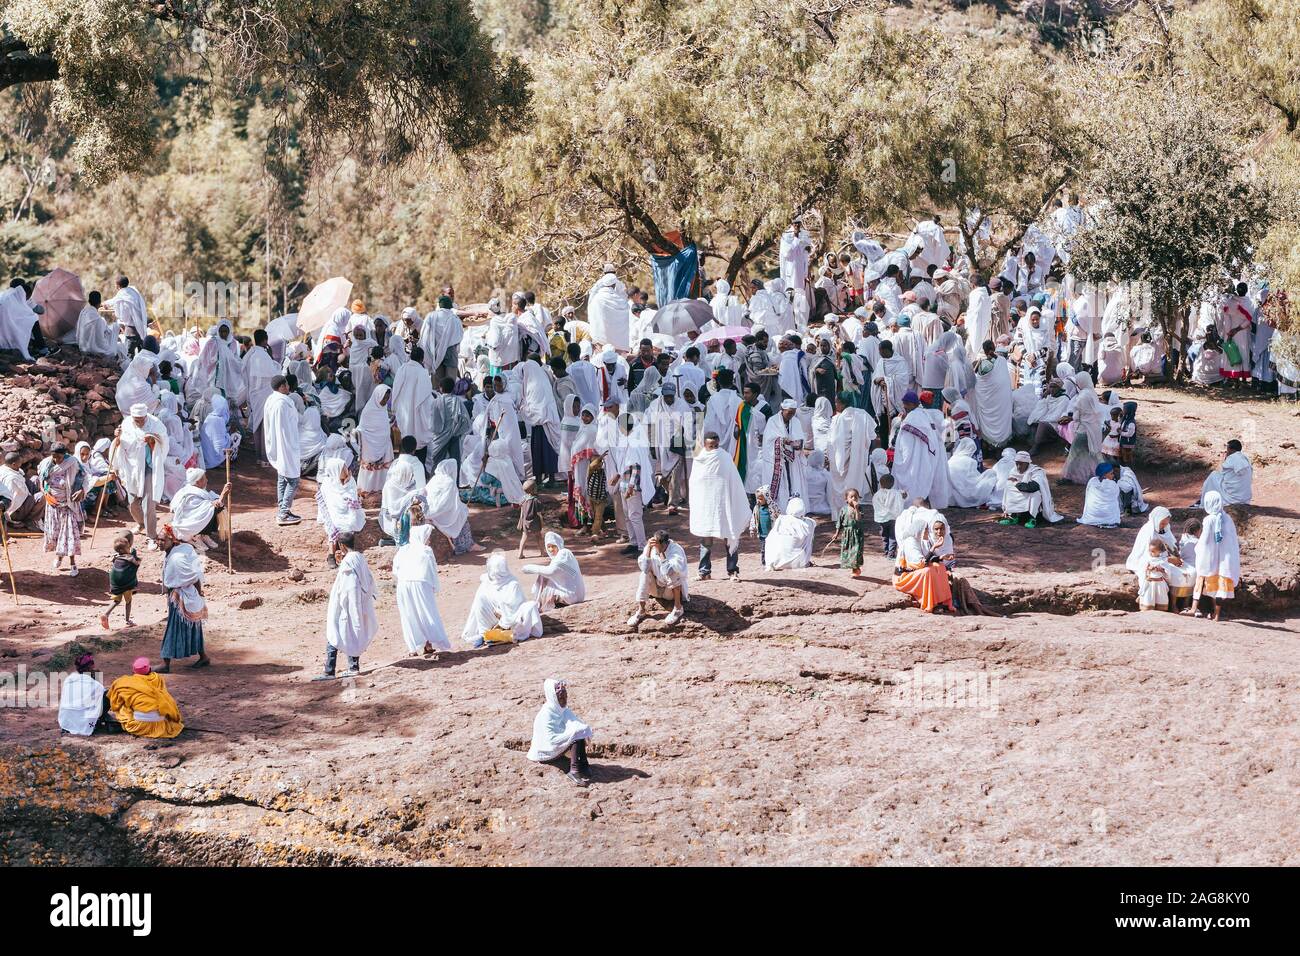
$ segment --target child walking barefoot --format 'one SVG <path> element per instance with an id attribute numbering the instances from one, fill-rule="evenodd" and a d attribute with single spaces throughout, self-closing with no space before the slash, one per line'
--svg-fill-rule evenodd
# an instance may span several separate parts
<path id="1" fill-rule="evenodd" d="M 541 555 L 546 556 L 543 541 L 543 532 L 539 498 L 535 494 L 537 486 L 536 481 L 530 478 L 522 484 L 525 496 L 519 505 L 518 527 L 521 532 L 518 557 L 524 559 L 526 545 L 530 535 L 535 533 L 538 538 L 538 548 Z"/>
<path id="2" fill-rule="evenodd" d="M 109 574 L 110 594 L 113 604 L 100 617 L 101 628 L 110 630 L 109 616 L 120 604 L 124 605 L 125 623 L 129 626 L 133 625 L 131 614 L 133 593 L 137 586 L 137 577 L 140 558 L 133 546 L 133 534 L 129 531 L 124 531 L 114 539 L 114 556 Z"/>
<path id="3" fill-rule="evenodd" d="M 856 488 L 849 488 L 845 494 L 846 502 L 837 519 L 836 528 L 832 541 L 839 540 L 841 545 L 840 568 L 851 569 L 854 577 L 860 577 L 863 554 L 863 525 L 860 510 L 860 494 Z"/>

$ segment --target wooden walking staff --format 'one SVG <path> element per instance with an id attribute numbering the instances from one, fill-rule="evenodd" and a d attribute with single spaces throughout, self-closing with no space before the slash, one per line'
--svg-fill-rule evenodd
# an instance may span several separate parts
<path id="1" fill-rule="evenodd" d="M 105 499 L 108 495 L 108 486 L 114 480 L 115 476 L 111 471 L 101 487 L 101 491 L 97 505 L 95 519 L 92 531 L 91 547 L 93 548 L 96 535 Z"/>
<path id="2" fill-rule="evenodd" d="M 17 592 L 15 578 L 8 546 L 7 519 L 3 512 L 0 512 L 0 540 L 3 544 L 3 548 L 11 584 L 11 588 L 14 601 L 16 605 L 20 603 Z"/>
<path id="3" fill-rule="evenodd" d="M 228 560 L 228 570 L 233 574 L 233 487 L 227 498 L 226 504 L 227 518 L 227 538 Z M 231 462 L 230 449 L 226 448 L 225 455 L 226 484 L 231 486 Z"/>

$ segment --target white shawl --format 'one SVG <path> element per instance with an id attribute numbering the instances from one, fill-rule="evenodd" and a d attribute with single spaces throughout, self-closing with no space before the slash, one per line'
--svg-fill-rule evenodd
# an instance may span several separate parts
<path id="1" fill-rule="evenodd" d="M 743 532 L 748 528 L 751 514 L 745 489 L 730 453 L 720 447 L 712 450 L 700 448 L 696 453 L 689 480 L 689 525 L 691 534 L 700 538 L 718 538 L 726 541 L 729 550 L 735 549 Z"/>
<path id="2" fill-rule="evenodd" d="M 378 632 L 378 623 L 375 606 L 376 590 L 373 576 L 362 554 L 354 550 L 348 553 L 340 564 L 331 590 L 327 609 L 326 636 L 329 644 L 350 657 L 359 657 L 369 646 Z"/>

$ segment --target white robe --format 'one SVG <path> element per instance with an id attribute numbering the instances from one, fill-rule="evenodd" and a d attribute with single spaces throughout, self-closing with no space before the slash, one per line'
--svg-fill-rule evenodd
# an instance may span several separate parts
<path id="1" fill-rule="evenodd" d="M 93 306 L 84 305 L 79 315 L 76 330 L 76 339 L 79 350 L 85 354 L 114 358 L 118 357 L 118 322 L 108 323 Z"/>
<path id="2" fill-rule="evenodd" d="M 975 414 L 981 438 L 995 448 L 1003 446 L 1011 438 L 1013 427 L 1013 408 L 1010 377 L 1007 360 L 999 354 L 992 361 L 991 371 L 976 373 L 976 397 Z"/>
<path id="3" fill-rule="evenodd" d="M 630 304 L 628 300 L 626 286 L 612 273 L 604 273 L 588 291 L 587 312 L 593 336 L 597 342 L 609 345 L 617 350 L 625 352 L 630 349 Z"/>
<path id="4" fill-rule="evenodd" d="M 301 473 L 302 456 L 301 449 L 301 420 L 292 396 L 272 390 L 263 407 L 263 429 L 265 454 L 279 476 L 288 479 L 298 478 Z"/>
<path id="5" fill-rule="evenodd" d="M 701 539 L 708 538 L 725 540 L 729 551 L 734 551 L 741 536 L 748 527 L 751 514 L 744 486 L 730 454 L 720 447 L 712 450 L 701 448 L 696 452 L 689 481 L 689 526 L 691 534 Z"/>
<path id="6" fill-rule="evenodd" d="M 90 736 L 102 714 L 105 690 L 104 686 L 90 674 L 74 673 L 64 678 L 62 682 L 58 715 L 59 726 L 69 733 L 81 736 Z"/>
<path id="7" fill-rule="evenodd" d="M 844 505 L 846 492 L 851 488 L 856 489 L 862 498 L 866 498 L 869 485 L 867 474 L 871 442 L 875 436 L 876 423 L 863 409 L 847 408 L 832 419 L 827 453 L 829 482 L 828 494 L 830 514 L 837 514 Z"/>
<path id="8" fill-rule="evenodd" d="M 1217 577 L 1230 579 L 1234 586 L 1241 582 L 1240 565 L 1240 545 L 1234 522 L 1230 516 L 1224 512 L 1221 497 L 1217 492 L 1210 492 L 1205 497 L 1204 506 L 1207 513 L 1202 526 L 1202 532 L 1195 547 L 1196 572 L 1199 577 Z M 1233 596 L 1222 588 L 1203 592 L 1205 596 L 1223 598 Z"/>
<path id="9" fill-rule="evenodd" d="M 1094 476 L 1089 480 L 1085 490 L 1084 509 L 1083 514 L 1077 519 L 1077 523 L 1101 527 L 1119 525 L 1121 521 L 1120 490 L 1118 482 Z"/>
<path id="10" fill-rule="evenodd" d="M 1062 521 L 1062 516 L 1055 511 L 1048 477 L 1042 468 L 1031 463 L 1023 472 L 1012 470 L 1008 473 L 1007 477 L 999 482 L 1002 487 L 1000 498 L 1002 510 L 1009 514 L 1028 513 L 1035 518 L 1042 517 L 1052 523 Z M 1036 482 L 1040 490 L 1026 494 L 1019 490 L 1015 485 L 1028 482 Z"/>
<path id="11" fill-rule="evenodd" d="M 1208 492 L 1213 491 L 1219 492 L 1225 505 L 1249 504 L 1252 497 L 1253 466 L 1249 459 L 1241 452 L 1232 452 L 1224 461 L 1220 468 L 1209 475 L 1203 484 L 1201 500 L 1203 502 Z"/>
<path id="12" fill-rule="evenodd" d="M 765 566 L 769 571 L 802 569 L 811 565 L 815 528 L 815 521 L 804 516 L 805 509 L 802 500 L 797 499 L 790 504 L 789 510 L 780 514 L 773 523 L 765 544 Z"/>
<path id="13" fill-rule="evenodd" d="M 402 436 L 415 436 L 417 448 L 425 448 L 433 438 L 431 428 L 433 393 L 429 372 L 423 366 L 408 362 L 398 372 L 394 379 L 390 404 L 393 418 Z"/>
<path id="14" fill-rule="evenodd" d="M 528 759 L 537 762 L 546 762 L 560 757 L 578 740 L 591 740 L 592 734 L 590 726 L 580 720 L 571 709 L 559 706 L 555 679 L 546 679 L 544 686 L 546 701 L 535 717 L 531 744 L 527 755 Z"/>
<path id="15" fill-rule="evenodd" d="M 215 512 L 215 503 L 219 496 L 210 490 L 186 484 L 172 496 L 169 507 L 172 514 L 171 524 L 179 540 L 188 541 L 203 531 L 211 520 Z"/>
<path id="16" fill-rule="evenodd" d="M 762 487 L 770 487 L 775 471 L 778 446 L 796 442 L 809 443 L 797 414 L 787 423 L 781 413 L 776 413 L 768 420 L 764 428 L 762 454 Z M 793 460 L 782 460 L 782 472 L 775 500 L 768 499 L 780 512 L 785 513 L 790 498 L 803 496 L 807 491 L 805 483 L 807 450 L 794 451 Z"/>
<path id="17" fill-rule="evenodd" d="M 735 433 L 737 412 L 743 402 L 741 397 L 734 389 L 721 389 L 710 396 L 705 408 L 705 414 L 701 429 L 701 434 L 716 432 L 719 438 L 720 447 L 729 455 L 733 455 L 737 444 Z"/>
<path id="18" fill-rule="evenodd" d="M 960 508 L 975 508 L 988 503 L 998 483 L 998 473 L 992 469 L 981 472 L 975 456 L 978 452 L 976 444 L 972 438 L 963 438 L 957 444 L 948 462 L 949 482 L 951 493 L 951 505 Z"/>
<path id="19" fill-rule="evenodd" d="M 265 405 L 272 393 L 271 380 L 280 374 L 280 367 L 265 348 L 253 346 L 244 357 L 243 365 L 247 383 L 249 412 L 249 431 L 255 431 L 263 424 Z"/>
<path id="20" fill-rule="evenodd" d="M 122 481 L 123 489 L 133 498 L 143 497 L 145 493 L 146 447 L 145 435 L 153 436 L 156 440 L 152 455 L 152 485 L 150 497 L 156 502 L 163 499 L 165 482 L 164 465 L 169 446 L 166 429 L 158 418 L 149 415 L 142 426 L 137 426 L 132 418 L 128 417 L 123 420 L 121 427 L 121 436 L 112 455 L 113 469 Z"/>
<path id="21" fill-rule="evenodd" d="M 427 643 L 438 649 L 451 650 L 451 644 L 444 627 L 436 600 L 440 587 L 437 564 L 433 551 L 428 544 L 429 536 L 433 529 L 431 525 L 418 525 L 411 528 L 410 541 L 398 549 L 393 560 L 393 575 L 397 582 L 396 597 L 404 640 L 410 652 L 419 654 Z"/>
<path id="22" fill-rule="evenodd" d="M 326 636 L 327 642 L 341 653 L 351 657 L 358 657 L 366 651 L 378 633 L 379 626 L 376 611 L 376 588 L 372 573 L 363 555 L 357 551 L 349 551 L 339 566 L 331 590 L 327 607 Z"/>
<path id="23" fill-rule="evenodd" d="M 472 647 L 480 647 L 484 642 L 485 631 L 492 628 L 500 628 L 512 631 L 514 641 L 518 642 L 542 635 L 542 624 L 537 603 L 526 598 L 518 581 L 508 568 L 504 556 L 498 553 L 490 556 L 468 613 L 461 637 L 463 642 Z"/>

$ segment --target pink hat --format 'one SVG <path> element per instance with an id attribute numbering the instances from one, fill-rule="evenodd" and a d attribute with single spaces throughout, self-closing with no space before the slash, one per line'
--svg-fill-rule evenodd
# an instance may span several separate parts
<path id="1" fill-rule="evenodd" d="M 143 656 L 135 659 L 133 663 L 133 672 L 137 675 L 148 675 L 151 671 L 151 666 L 148 658 Z"/>

